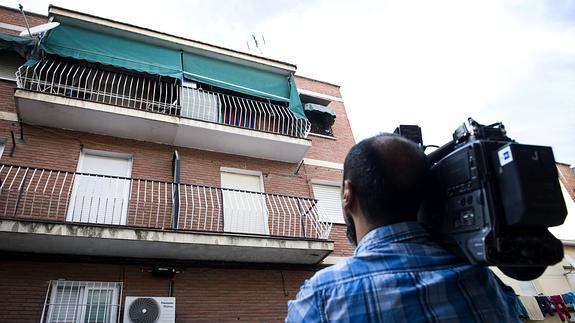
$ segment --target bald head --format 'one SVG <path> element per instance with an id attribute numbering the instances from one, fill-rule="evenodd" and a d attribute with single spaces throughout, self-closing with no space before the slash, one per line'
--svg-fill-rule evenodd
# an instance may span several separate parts
<path id="1" fill-rule="evenodd" d="M 427 158 L 420 148 L 414 143 L 400 136 L 393 134 L 381 134 L 364 140 L 352 147 L 347 156 L 344 165 L 344 180 L 349 180 L 353 191 L 354 199 L 358 202 L 362 212 L 368 222 L 375 225 L 384 225 L 406 221 L 415 221 L 422 198 L 426 175 L 429 166 Z"/>

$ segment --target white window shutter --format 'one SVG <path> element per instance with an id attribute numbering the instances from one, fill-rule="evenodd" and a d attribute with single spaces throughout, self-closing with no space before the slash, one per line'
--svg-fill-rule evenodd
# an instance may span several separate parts
<path id="1" fill-rule="evenodd" d="M 319 200 L 318 201 L 318 207 L 320 211 L 320 220 L 322 221 L 341 224 L 345 224 L 342 207 L 340 191 L 342 189 L 338 186 L 327 185 L 319 184 L 312 184 L 315 199 Z"/>

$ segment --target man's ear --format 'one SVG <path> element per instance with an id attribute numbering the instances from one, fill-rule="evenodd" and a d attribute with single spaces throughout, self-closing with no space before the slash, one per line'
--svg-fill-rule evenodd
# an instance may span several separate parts
<path id="1" fill-rule="evenodd" d="M 348 210 L 352 208 L 353 200 L 354 198 L 352 185 L 351 180 L 347 179 L 343 181 L 342 194 L 342 206 L 344 210 Z"/>

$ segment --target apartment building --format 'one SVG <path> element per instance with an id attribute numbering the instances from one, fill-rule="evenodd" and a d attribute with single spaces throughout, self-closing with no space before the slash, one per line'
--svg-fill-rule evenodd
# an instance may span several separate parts
<path id="1" fill-rule="evenodd" d="M 343 159 L 354 141 L 338 85 L 297 76 L 295 65 L 224 48 L 51 5 L 46 16 L 27 13 L 30 27 L 54 21 L 60 25 L 43 33 L 20 37 L 26 25 L 21 13 L 11 8 L 0 7 L 0 246 L 0 299 L 4 306 L 0 318 L 1 322 L 120 322 L 126 317 L 148 319 L 162 315 L 180 322 L 196 321 L 211 322 L 239 321 L 268 322 L 284 320 L 287 300 L 293 299 L 303 281 L 318 270 L 354 252 L 347 241 L 339 197 Z"/>

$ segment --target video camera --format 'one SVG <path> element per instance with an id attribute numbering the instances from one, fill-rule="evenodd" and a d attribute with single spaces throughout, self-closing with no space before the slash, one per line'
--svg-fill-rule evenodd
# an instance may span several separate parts
<path id="1" fill-rule="evenodd" d="M 430 170 L 425 199 L 420 210 L 419 221 L 427 227 L 437 241 L 473 264 L 496 266 L 506 275 L 519 280 L 531 280 L 540 276 L 549 265 L 555 264 L 563 259 L 563 247 L 561 242 L 548 231 L 548 227 L 560 225 L 564 222 L 567 212 L 559 182 L 557 169 L 551 147 L 520 144 L 509 138 L 502 123 L 482 125 L 470 118 L 455 130 L 452 140 L 429 154 Z M 420 127 L 401 125 L 395 132 L 423 146 Z"/>

